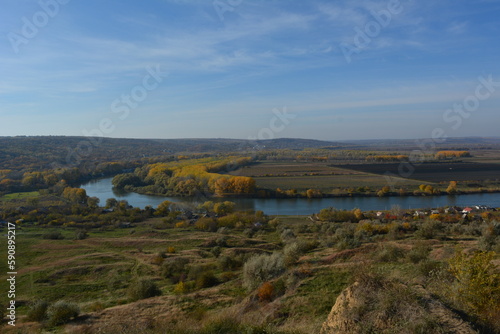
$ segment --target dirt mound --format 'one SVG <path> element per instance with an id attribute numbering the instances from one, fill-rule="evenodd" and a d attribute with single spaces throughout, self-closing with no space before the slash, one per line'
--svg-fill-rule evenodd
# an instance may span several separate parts
<path id="1" fill-rule="evenodd" d="M 409 287 L 401 283 L 373 280 L 369 282 L 357 282 L 345 289 L 338 297 L 327 319 L 322 326 L 320 334 L 355 334 L 363 332 L 369 332 L 384 333 L 389 331 L 393 333 L 445 333 L 468 334 L 477 333 L 470 324 L 464 321 L 456 314 L 435 299 L 421 286 Z"/>

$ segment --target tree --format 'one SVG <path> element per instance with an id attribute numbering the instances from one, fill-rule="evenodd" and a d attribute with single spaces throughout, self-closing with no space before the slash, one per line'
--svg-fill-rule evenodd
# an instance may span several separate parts
<path id="1" fill-rule="evenodd" d="M 124 189 L 127 185 L 135 187 L 143 185 L 142 180 L 136 175 L 132 173 L 127 173 L 125 174 L 120 174 L 115 176 L 112 181 L 113 186 L 119 189 Z"/>
<path id="2" fill-rule="evenodd" d="M 118 203 L 118 201 L 114 198 L 110 198 L 106 200 L 106 206 L 104 206 L 108 209 L 116 208 Z"/>
<path id="3" fill-rule="evenodd" d="M 159 204 L 155 212 L 155 215 L 158 216 L 167 216 L 170 212 L 170 207 L 172 203 L 171 201 L 166 200 Z"/>
<path id="4" fill-rule="evenodd" d="M 96 197 L 89 197 L 87 200 L 87 204 L 90 209 L 92 210 L 96 210 L 98 206 L 99 202 L 100 204 L 100 199 Z"/>
<path id="5" fill-rule="evenodd" d="M 85 190 L 80 188 L 76 188 L 69 187 L 65 188 L 62 194 L 62 197 L 65 198 L 74 203 L 78 203 L 82 204 L 86 203 L 87 199 L 87 195 Z"/>
<path id="6" fill-rule="evenodd" d="M 450 183 L 447 189 L 446 190 L 447 193 L 450 194 L 456 194 L 457 192 L 457 181 L 450 181 Z"/>
<path id="7" fill-rule="evenodd" d="M 129 201 L 124 200 L 120 200 L 119 202 L 118 200 L 117 206 L 119 210 L 123 212 L 127 210 L 130 206 L 128 202 Z"/>
<path id="8" fill-rule="evenodd" d="M 217 215 L 222 216 L 226 215 L 233 212 L 235 207 L 235 202 L 225 201 L 223 202 L 219 202 L 214 205 L 214 211 Z"/>
<path id="9" fill-rule="evenodd" d="M 306 196 L 309 198 L 318 198 L 322 197 L 322 192 L 320 190 L 316 189 L 308 189 L 306 192 Z"/>
<path id="10" fill-rule="evenodd" d="M 198 207 L 199 210 L 203 210 L 208 213 L 210 212 L 214 212 L 214 204 L 216 204 L 212 201 L 206 201 Z"/>

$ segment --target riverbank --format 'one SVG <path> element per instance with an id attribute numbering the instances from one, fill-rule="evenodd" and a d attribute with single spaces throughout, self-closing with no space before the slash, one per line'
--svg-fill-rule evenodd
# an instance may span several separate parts
<path id="1" fill-rule="evenodd" d="M 414 194 L 410 196 L 351 196 L 320 198 L 222 198 L 201 196 L 197 197 L 170 197 L 146 195 L 135 193 L 114 192 L 110 177 L 90 182 L 81 186 L 86 191 L 88 196 L 99 198 L 101 203 L 105 203 L 108 198 L 115 198 L 119 200 L 126 200 L 130 205 L 141 208 L 148 206 L 155 207 L 166 200 L 189 206 L 196 206 L 203 202 L 211 200 L 216 202 L 229 200 L 235 202 L 238 210 L 260 210 L 271 215 L 309 215 L 324 208 L 333 207 L 340 209 L 350 210 L 358 208 L 364 211 L 375 210 L 387 210 L 394 206 L 398 206 L 404 209 L 421 209 L 454 206 L 464 206 L 483 205 L 491 207 L 500 207 L 500 192 L 450 195 L 418 196 Z"/>

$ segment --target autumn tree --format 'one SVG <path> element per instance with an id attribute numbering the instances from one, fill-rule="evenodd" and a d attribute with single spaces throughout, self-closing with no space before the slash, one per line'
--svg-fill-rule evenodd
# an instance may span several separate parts
<path id="1" fill-rule="evenodd" d="M 170 207 L 172 203 L 171 201 L 166 200 L 159 204 L 155 212 L 155 215 L 158 216 L 167 216 L 170 212 Z"/>
<path id="2" fill-rule="evenodd" d="M 84 189 L 78 188 L 66 187 L 68 188 L 65 188 L 62 194 L 62 197 L 74 203 L 82 203 L 80 204 L 86 203 L 87 197 L 86 191 Z"/>
<path id="3" fill-rule="evenodd" d="M 450 183 L 447 189 L 446 190 L 447 193 L 450 194 L 456 194 L 457 192 L 457 181 L 450 181 Z"/>
<path id="4" fill-rule="evenodd" d="M 233 212 L 235 207 L 235 202 L 225 201 L 223 202 L 219 202 L 214 205 L 214 211 L 217 215 L 222 216 L 226 215 Z"/>

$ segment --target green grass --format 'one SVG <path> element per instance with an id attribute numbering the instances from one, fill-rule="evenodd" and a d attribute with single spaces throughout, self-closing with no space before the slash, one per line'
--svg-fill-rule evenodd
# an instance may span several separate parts
<path id="1" fill-rule="evenodd" d="M 40 196 L 40 194 L 38 191 L 35 191 L 31 192 L 25 192 L 13 193 L 5 195 L 1 197 L 0 196 L 0 201 L 1 201 L 22 200 L 32 198 L 36 198 Z"/>
<path id="2" fill-rule="evenodd" d="M 287 300 L 287 304 L 290 312 L 296 316 L 327 317 L 330 312 L 332 307 L 341 291 L 349 285 L 349 279 L 351 275 L 348 271 L 326 268 L 314 273 L 313 277 L 305 281 L 298 289 L 295 295 Z"/>

